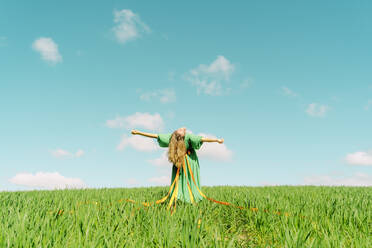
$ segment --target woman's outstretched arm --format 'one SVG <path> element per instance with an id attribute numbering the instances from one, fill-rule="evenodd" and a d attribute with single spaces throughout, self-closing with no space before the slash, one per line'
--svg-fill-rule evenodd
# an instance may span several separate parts
<path id="1" fill-rule="evenodd" d="M 217 142 L 221 144 L 224 142 L 224 139 L 220 139 L 208 138 L 204 138 L 204 137 L 200 140 L 203 142 Z"/>
<path id="2" fill-rule="evenodd" d="M 147 137 L 154 138 L 158 138 L 158 135 L 157 134 L 147 133 L 136 130 L 132 130 L 131 133 L 134 135 L 141 135 Z"/>

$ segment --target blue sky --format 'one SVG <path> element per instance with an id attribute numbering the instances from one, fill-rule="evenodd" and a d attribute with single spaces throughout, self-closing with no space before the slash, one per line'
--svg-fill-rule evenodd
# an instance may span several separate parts
<path id="1" fill-rule="evenodd" d="M 195 134 L 226 139 L 224 145 L 204 143 L 199 155 L 202 185 L 333 185 L 372 185 L 372 76 L 371 71 L 372 45 L 372 4 L 368 1 L 189 1 L 185 2 L 113 1 L 28 1 L 19 2 L 3 1 L 0 10 L 0 190 L 18 190 L 68 187 L 132 187 L 166 185 L 170 182 L 170 167 L 164 156 L 166 150 L 157 147 L 152 140 L 130 136 L 131 128 L 156 133 L 170 132 L 184 125 Z"/>

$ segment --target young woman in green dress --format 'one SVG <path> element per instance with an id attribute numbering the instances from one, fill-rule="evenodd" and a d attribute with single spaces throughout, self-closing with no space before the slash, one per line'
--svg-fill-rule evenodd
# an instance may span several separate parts
<path id="1" fill-rule="evenodd" d="M 229 205 L 207 197 L 202 193 L 200 185 L 200 168 L 197 154 L 195 150 L 198 150 L 204 142 L 217 142 L 221 144 L 225 141 L 222 139 L 215 139 L 207 138 L 197 135 L 186 133 L 186 128 L 183 127 L 178 129 L 172 133 L 164 134 L 156 134 L 141 132 L 137 130 L 132 130 L 132 135 L 140 135 L 152 138 L 156 138 L 160 147 L 168 147 L 168 161 L 173 164 L 172 170 L 171 185 L 168 194 L 163 198 L 157 201 L 156 203 L 164 202 L 170 196 L 169 209 L 177 199 L 178 200 L 189 203 L 196 203 L 203 199 L 203 197 L 209 200 L 223 204 Z"/>

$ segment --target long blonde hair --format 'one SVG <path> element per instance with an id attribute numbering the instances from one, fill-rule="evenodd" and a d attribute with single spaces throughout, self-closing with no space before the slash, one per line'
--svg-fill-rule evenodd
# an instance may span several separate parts
<path id="1" fill-rule="evenodd" d="M 171 138 L 169 143 L 168 156 L 168 161 L 172 163 L 178 168 L 182 167 L 183 160 L 186 153 L 186 148 L 184 140 L 184 136 L 181 135 L 176 131 L 172 133 Z"/>

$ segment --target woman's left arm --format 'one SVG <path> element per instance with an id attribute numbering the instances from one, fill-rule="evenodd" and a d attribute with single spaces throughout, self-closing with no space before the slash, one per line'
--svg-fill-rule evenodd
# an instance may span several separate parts
<path id="1" fill-rule="evenodd" d="M 221 144 L 224 142 L 224 139 L 220 139 L 206 138 L 203 137 L 201 140 L 203 142 L 217 142 Z"/>
<path id="2" fill-rule="evenodd" d="M 158 135 L 156 134 L 151 133 L 147 133 L 136 130 L 132 130 L 131 133 L 134 135 L 141 135 L 147 137 L 154 138 L 158 138 Z"/>

